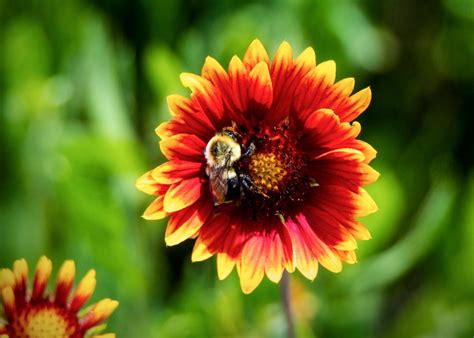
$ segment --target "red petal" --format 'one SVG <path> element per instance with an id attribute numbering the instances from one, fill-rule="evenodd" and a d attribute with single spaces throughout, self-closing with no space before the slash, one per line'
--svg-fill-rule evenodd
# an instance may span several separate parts
<path id="1" fill-rule="evenodd" d="M 16 301 L 13 289 L 11 286 L 7 286 L 0 290 L 1 295 L 3 300 L 3 311 L 7 320 L 12 322 L 15 317 L 17 311 L 16 308 Z"/>
<path id="2" fill-rule="evenodd" d="M 305 76 L 301 81 L 300 85 L 296 91 L 296 95 L 294 103 L 296 112 L 300 112 L 308 110 L 313 111 L 322 108 L 326 108 L 330 109 L 332 107 L 327 107 L 318 105 L 322 98 L 326 97 L 331 89 L 335 79 L 335 64 L 333 60 L 327 61 L 320 64 Z"/>
<path id="3" fill-rule="evenodd" d="M 193 162 L 177 160 L 171 160 L 161 165 L 153 170 L 152 175 L 157 183 L 170 185 L 171 184 L 176 183 L 184 179 L 201 176 L 203 172 L 203 163 L 197 162 Z"/>
<path id="4" fill-rule="evenodd" d="M 55 298 L 54 300 L 57 305 L 64 306 L 67 302 L 67 300 L 73 285 L 75 274 L 75 264 L 73 260 L 69 260 L 64 262 L 59 271 L 56 285 Z"/>
<path id="5" fill-rule="evenodd" d="M 287 229 L 280 221 L 277 217 L 266 220 L 267 224 L 252 224 L 253 226 L 249 227 L 249 232 L 236 267 L 240 277 L 241 287 L 244 293 L 249 293 L 253 291 L 261 281 L 265 272 L 270 280 L 277 283 L 280 279 L 285 268 L 289 271 L 294 271 L 293 254 L 292 241 Z M 250 227 L 255 230 L 250 232 Z"/>
<path id="6" fill-rule="evenodd" d="M 118 307 L 118 302 L 107 298 L 100 301 L 93 306 L 88 313 L 83 316 L 79 321 L 80 325 L 80 329 L 84 332 L 106 320 L 114 311 Z M 97 337 L 95 334 L 93 337 Z"/>
<path id="7" fill-rule="evenodd" d="M 291 47 L 287 42 L 283 42 L 279 47 L 275 54 L 271 68 L 271 76 L 273 88 L 273 105 L 272 114 L 268 114 L 269 124 L 275 124 L 282 120 L 288 113 L 289 104 L 292 102 L 291 97 L 285 95 L 290 87 L 289 78 L 294 67 L 292 57 L 292 51 Z M 284 109 L 280 108 L 285 105 Z M 286 98 L 286 102 L 281 102 L 285 100 Z M 296 86 L 292 87 L 296 89 Z"/>
<path id="8" fill-rule="evenodd" d="M 318 234 L 315 234 L 308 222 L 310 221 L 302 214 L 297 214 L 295 218 L 295 224 L 300 227 L 301 234 L 308 236 L 305 243 L 311 242 L 311 246 L 316 254 L 319 263 L 320 263 L 327 269 L 333 272 L 340 272 L 342 269 L 341 261 L 335 252 L 326 244 L 319 238 Z M 311 235 L 312 232 L 315 235 Z"/>
<path id="9" fill-rule="evenodd" d="M 224 241 L 225 235 L 231 228 L 229 224 L 230 223 L 230 219 L 227 213 L 219 213 L 206 222 L 201 229 L 199 236 L 196 241 L 194 247 L 191 259 L 194 261 L 201 261 L 210 257 L 216 253 L 222 248 L 222 244 Z"/>
<path id="10" fill-rule="evenodd" d="M 217 256 L 217 268 L 218 276 L 219 280 L 222 280 L 226 278 L 232 271 L 235 265 L 237 260 L 233 258 L 226 253 L 218 253 Z"/>
<path id="11" fill-rule="evenodd" d="M 211 200 L 208 196 L 203 196 L 195 204 L 181 211 L 174 213 L 170 218 L 167 225 L 165 238 L 166 244 L 172 246 L 180 243 L 196 234 L 207 220 L 213 211 L 213 204 Z"/>
<path id="12" fill-rule="evenodd" d="M 249 238 L 246 242 L 241 254 L 241 257 L 237 264 L 237 270 L 239 274 L 241 287 L 242 291 L 246 294 L 251 293 L 261 282 L 264 276 L 266 256 L 263 254 L 268 252 L 268 243 L 265 237 L 259 236 L 254 236 Z"/>
<path id="13" fill-rule="evenodd" d="M 297 59 L 285 68 L 283 68 L 284 62 L 286 62 L 290 59 L 291 50 L 287 50 L 289 46 L 282 44 L 279 49 L 275 58 L 275 68 L 272 67 L 272 76 L 274 92 L 272 114 L 268 114 L 267 118 L 271 119 L 271 123 L 277 123 L 290 114 L 290 109 L 294 101 L 296 92 L 305 76 L 316 66 L 316 59 L 314 50 L 310 48 L 305 49 L 297 58 Z M 281 70 L 277 72 L 278 68 L 277 67 L 278 64 L 282 65 Z"/>
<path id="14" fill-rule="evenodd" d="M 348 147 L 356 149 L 360 151 L 364 154 L 365 160 L 364 158 L 364 163 L 369 163 L 376 157 L 377 151 L 369 144 L 363 141 L 359 140 L 349 140 L 345 143 L 341 144 L 341 146 Z"/>
<path id="15" fill-rule="evenodd" d="M 28 285 L 28 265 L 25 259 L 15 260 L 13 270 L 15 277 L 15 281 L 14 290 L 16 302 L 17 306 L 22 306 L 26 300 L 27 291 Z M 1 284 L 0 289 L 1 291 Z"/>
<path id="16" fill-rule="evenodd" d="M 192 93 L 192 100 L 196 100 L 215 128 L 220 129 L 228 122 L 224 115 L 222 99 L 220 92 L 209 80 L 194 74 L 188 73 L 182 73 L 180 77 L 183 85 L 191 89 Z"/>
<path id="17" fill-rule="evenodd" d="M 354 239 L 346 229 L 333 217 L 330 214 L 326 213 L 320 209 L 307 207 L 301 213 L 306 218 L 306 222 L 308 223 L 315 234 L 326 244 L 330 247 L 343 250 L 353 250 L 357 248 L 357 245 Z"/>
<path id="18" fill-rule="evenodd" d="M 156 195 L 158 196 L 163 194 L 167 191 L 169 186 L 167 185 L 163 185 L 156 183 L 152 175 L 153 170 L 151 170 L 143 175 L 137 180 L 136 184 L 136 188 L 150 195 Z"/>
<path id="19" fill-rule="evenodd" d="M 269 58 L 267 53 L 264 47 L 261 42 L 257 39 L 256 39 L 252 41 L 252 42 L 249 46 L 244 57 L 243 61 L 247 68 L 249 70 L 253 69 L 257 64 L 261 62 L 265 62 L 268 66 L 269 64 Z"/>
<path id="20" fill-rule="evenodd" d="M 43 256 L 39 259 L 36 267 L 34 280 L 33 283 L 32 295 L 31 297 L 32 301 L 37 301 L 42 299 L 44 291 L 48 283 L 52 270 L 52 262 L 47 257 Z"/>
<path id="21" fill-rule="evenodd" d="M 191 115 L 195 113 L 196 109 L 193 105 L 193 102 L 189 99 L 183 96 L 179 95 L 169 95 L 167 98 L 167 102 L 170 113 L 174 116 L 180 118 L 184 116 Z"/>
<path id="22" fill-rule="evenodd" d="M 249 95 L 252 100 L 266 108 L 270 108 L 273 100 L 272 83 L 269 72 L 268 65 L 264 62 L 260 62 L 253 68 L 249 75 L 250 80 L 249 87 Z"/>
<path id="23" fill-rule="evenodd" d="M 214 59 L 210 57 L 207 57 L 204 65 L 202 71 L 202 76 L 211 82 L 215 87 L 219 89 L 222 95 L 222 99 L 224 104 L 226 113 L 230 115 L 233 120 L 238 120 L 237 111 L 239 110 L 239 106 L 237 102 L 235 102 L 235 98 L 229 76 L 222 66 Z"/>
<path id="24" fill-rule="evenodd" d="M 268 243 L 268 251 L 260 253 L 266 257 L 265 271 L 268 278 L 272 281 L 276 283 L 280 281 L 284 268 L 293 273 L 295 267 L 293 260 L 293 253 L 292 240 L 286 227 L 282 224 L 274 224 L 273 231 L 266 235 Z"/>
<path id="25" fill-rule="evenodd" d="M 286 220 L 286 222 L 292 240 L 293 250 L 294 250 L 295 264 L 296 268 L 308 279 L 313 280 L 316 278 L 318 270 L 318 266 L 316 246 L 314 245 L 318 240 L 313 232 L 310 228 L 307 223 L 301 225 L 295 222 L 290 218 Z"/>
<path id="26" fill-rule="evenodd" d="M 315 179 L 318 184 L 341 185 L 357 193 L 359 186 L 372 183 L 378 178 L 379 174 L 364 162 L 364 156 L 360 151 L 349 148 L 343 148 L 326 152 L 312 160 L 308 167 L 308 174 Z"/>
<path id="27" fill-rule="evenodd" d="M 75 312 L 79 311 L 82 306 L 83 306 L 95 291 L 96 283 L 96 274 L 95 270 L 89 270 L 79 283 L 71 298 L 70 304 L 69 308 L 71 312 Z"/>
<path id="28" fill-rule="evenodd" d="M 183 209 L 191 205 L 199 199 L 204 192 L 204 189 L 207 188 L 207 184 L 203 183 L 199 177 L 194 177 L 196 178 L 186 179 L 179 182 L 171 185 L 164 198 L 163 205 L 164 203 L 164 210 L 169 213 L 175 212 Z"/>
<path id="29" fill-rule="evenodd" d="M 308 115 L 304 122 L 305 134 L 300 140 L 301 146 L 311 157 L 316 157 L 326 152 L 335 148 L 353 148 L 350 146 L 355 144 L 355 138 L 360 134 L 360 125 L 357 121 L 352 124 L 347 122 L 341 123 L 338 116 L 331 110 L 327 109 L 320 109 Z"/>
<path id="30" fill-rule="evenodd" d="M 159 220 L 164 218 L 168 216 L 169 214 L 164 209 L 163 200 L 164 202 L 164 195 L 161 195 L 156 198 L 147 208 L 142 216 L 144 219 L 149 220 Z"/>
<path id="31" fill-rule="evenodd" d="M 314 207 L 319 208 L 323 207 L 328 209 L 332 209 L 340 213 L 345 213 L 349 218 L 362 217 L 374 212 L 377 210 L 377 206 L 373 200 L 364 189 L 360 188 L 355 192 L 343 187 L 335 185 L 323 185 L 313 188 L 308 200 Z"/>
<path id="32" fill-rule="evenodd" d="M 231 85 L 232 90 L 233 100 L 238 110 L 243 114 L 247 112 L 249 97 L 248 91 L 249 83 L 248 72 L 241 60 L 235 55 L 231 60 L 229 64 L 229 78 Z"/>
<path id="33" fill-rule="evenodd" d="M 360 114 L 366 110 L 369 105 L 371 101 L 371 91 L 369 87 L 364 89 L 351 96 L 346 100 L 345 100 L 334 108 L 335 112 L 339 115 L 342 121 L 352 121 L 357 118 Z"/>
<path id="34" fill-rule="evenodd" d="M 160 148 L 165 157 L 169 160 L 181 160 L 193 162 L 197 162 L 204 161 L 204 152 L 206 145 L 200 138 L 194 135 L 186 134 L 178 134 L 160 141 Z"/>

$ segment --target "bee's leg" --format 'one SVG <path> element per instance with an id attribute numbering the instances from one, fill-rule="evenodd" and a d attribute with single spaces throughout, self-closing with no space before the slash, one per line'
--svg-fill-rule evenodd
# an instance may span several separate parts
<path id="1" fill-rule="evenodd" d="M 241 187 L 241 196 L 242 198 L 244 194 L 245 196 L 245 191 L 248 191 L 255 192 L 262 195 L 267 198 L 269 198 L 269 196 L 262 191 L 258 186 L 256 186 L 249 175 L 239 172 L 238 174 Z"/>
<path id="2" fill-rule="evenodd" d="M 256 147 L 255 147 L 254 143 L 250 143 L 250 145 L 246 147 L 245 147 L 243 155 L 242 153 L 242 158 L 247 158 L 251 156 L 252 156 L 255 151 Z"/>
<path id="3" fill-rule="evenodd" d="M 249 175 L 244 174 L 240 174 L 239 176 L 242 187 L 249 191 L 251 191 L 255 190 L 255 186 Z"/>

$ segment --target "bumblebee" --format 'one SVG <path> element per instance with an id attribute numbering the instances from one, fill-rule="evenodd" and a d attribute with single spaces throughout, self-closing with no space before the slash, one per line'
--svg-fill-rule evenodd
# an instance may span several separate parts
<path id="1" fill-rule="evenodd" d="M 216 206 L 233 200 L 242 195 L 245 189 L 252 189 L 252 185 L 251 178 L 237 170 L 234 166 L 239 160 L 251 156 L 256 149 L 252 142 L 247 148 L 239 142 L 240 136 L 231 128 L 226 128 L 221 132 L 217 133 L 207 144 L 204 154 L 207 161 L 206 173 L 209 178 L 210 189 Z"/>

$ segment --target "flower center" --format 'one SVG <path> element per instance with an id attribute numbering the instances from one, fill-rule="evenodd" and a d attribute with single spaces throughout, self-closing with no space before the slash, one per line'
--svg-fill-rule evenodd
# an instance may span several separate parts
<path id="1" fill-rule="evenodd" d="M 21 310 L 10 325 L 13 337 L 24 338 L 44 338 L 48 337 L 61 338 L 66 338 L 77 332 L 78 328 L 77 320 L 69 315 L 64 310 L 59 308 L 52 304 L 46 303 L 47 304 L 30 305 Z"/>
<path id="2" fill-rule="evenodd" d="M 257 188 L 266 193 L 280 190 L 279 186 L 283 181 L 284 177 L 288 174 L 282 161 L 274 153 L 257 153 L 251 157 L 250 162 L 248 167 L 250 176 L 253 182 L 257 187 Z"/>
<path id="3" fill-rule="evenodd" d="M 244 184 L 244 190 L 239 199 L 234 200 L 236 206 L 243 212 L 253 219 L 277 215 L 286 215 L 294 210 L 304 198 L 311 186 L 311 180 L 306 176 L 305 169 L 307 162 L 305 155 L 297 146 L 298 137 L 295 131 L 291 130 L 286 120 L 279 125 L 271 128 L 258 126 L 250 130 L 244 127 L 237 127 L 237 131 L 240 136 L 244 149 L 254 145 L 255 150 L 249 157 L 244 157 L 234 165 L 238 170 L 252 182 Z"/>

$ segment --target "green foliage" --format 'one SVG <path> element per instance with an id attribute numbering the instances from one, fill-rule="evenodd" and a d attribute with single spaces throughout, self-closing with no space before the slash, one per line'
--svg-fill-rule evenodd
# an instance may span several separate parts
<path id="1" fill-rule="evenodd" d="M 96 1 L 0 1 L 0 267 L 9 266 L 16 258 L 25 257 L 32 265 L 42 253 L 52 257 L 56 270 L 64 259 L 75 259 L 81 275 L 91 268 L 97 268 L 98 283 L 95 301 L 106 296 L 121 301 L 107 328 L 121 337 L 285 337 L 285 326 L 277 286 L 266 280 L 251 296 L 242 295 L 235 271 L 226 281 L 217 281 L 214 259 L 199 264 L 190 264 L 191 243 L 167 249 L 164 243 L 164 222 L 146 222 L 139 217 L 151 199 L 135 190 L 134 181 L 147 170 L 163 161 L 153 129 L 168 118 L 166 95 L 188 92 L 179 84 L 179 72 L 199 72 L 206 56 L 211 55 L 226 65 L 234 54 L 242 56 L 250 41 L 258 36 L 272 54 L 283 39 L 289 41 L 297 54 L 307 46 L 316 47 L 318 61 L 336 60 L 339 78 L 355 76 L 359 90 L 370 84 L 374 97 L 371 106 L 360 118 L 364 129 L 362 137 L 380 152 L 373 165 L 383 176 L 369 190 L 379 204 L 379 212 L 364 219 L 374 239 L 359 243 L 359 263 L 335 275 L 322 269 L 313 284 L 295 274 L 293 280 L 300 288 L 295 306 L 298 337 L 468 337 L 474 333 L 474 174 L 471 137 L 474 43 L 473 6 L 462 0 L 404 1 L 313 1 L 309 0 L 273 1 Z"/>

